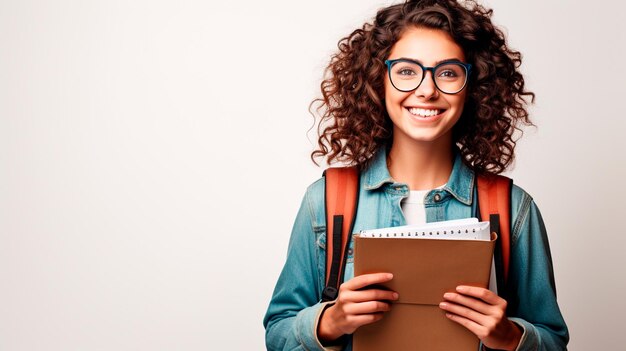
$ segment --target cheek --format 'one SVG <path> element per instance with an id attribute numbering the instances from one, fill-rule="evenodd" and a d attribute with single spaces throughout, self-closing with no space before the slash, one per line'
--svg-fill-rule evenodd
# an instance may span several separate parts
<path id="1" fill-rule="evenodd" d="M 403 112 L 402 101 L 404 100 L 403 97 L 398 94 L 391 92 L 387 92 L 385 95 L 385 106 L 388 114 L 394 124 L 396 124 L 402 117 Z"/>
<path id="2" fill-rule="evenodd" d="M 458 110 L 459 115 L 461 113 L 464 107 L 466 99 L 466 95 L 465 92 L 463 92 L 456 95 L 450 97 L 449 101 L 450 105 L 454 107 L 457 111 Z"/>
<path id="3" fill-rule="evenodd" d="M 385 98 L 385 102 L 388 112 L 391 112 L 393 110 L 401 110 L 401 104 L 407 97 L 411 93 L 404 93 L 399 91 L 395 89 L 387 79 L 385 82 L 385 92 L 384 90 Z"/>

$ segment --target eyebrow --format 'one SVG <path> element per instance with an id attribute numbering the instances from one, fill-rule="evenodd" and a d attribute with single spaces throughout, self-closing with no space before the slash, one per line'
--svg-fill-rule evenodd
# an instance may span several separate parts
<path id="1" fill-rule="evenodd" d="M 448 62 L 462 62 L 464 61 L 460 59 L 455 57 L 453 58 L 448 58 L 436 61 L 434 64 L 434 66 L 435 66 L 441 63 Z M 393 59 L 394 60 L 407 60 L 417 62 L 423 65 L 424 65 L 422 61 L 417 59 L 405 57 L 399 57 L 401 58 Z"/>

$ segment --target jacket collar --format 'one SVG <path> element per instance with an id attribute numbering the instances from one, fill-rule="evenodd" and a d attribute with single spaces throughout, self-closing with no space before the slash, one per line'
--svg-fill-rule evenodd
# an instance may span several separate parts
<path id="1" fill-rule="evenodd" d="M 459 201 L 467 205 L 472 205 L 475 176 L 474 172 L 465 165 L 459 152 L 456 152 L 452 171 L 448 180 L 443 189 L 447 191 Z M 381 188 L 384 184 L 395 183 L 390 175 L 387 166 L 387 151 L 385 147 L 381 147 L 373 157 L 369 166 L 363 171 L 364 187 L 367 190 L 375 190 Z"/>

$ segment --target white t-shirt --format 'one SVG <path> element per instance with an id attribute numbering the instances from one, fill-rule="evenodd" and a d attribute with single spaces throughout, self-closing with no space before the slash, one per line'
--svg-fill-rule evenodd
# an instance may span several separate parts
<path id="1" fill-rule="evenodd" d="M 403 212 L 407 225 L 420 225 L 426 223 L 426 215 L 424 203 L 424 198 L 431 190 L 411 190 L 408 197 L 404 198 L 401 202 L 401 208 Z M 441 189 L 446 185 L 444 184 L 432 190 L 439 189 Z"/>
<path id="2" fill-rule="evenodd" d="M 416 190 L 418 191 L 411 190 L 409 196 L 405 198 L 401 201 L 401 206 L 407 225 L 418 225 L 426 223 L 426 215 L 424 203 L 424 199 L 426 195 L 430 190 Z"/>

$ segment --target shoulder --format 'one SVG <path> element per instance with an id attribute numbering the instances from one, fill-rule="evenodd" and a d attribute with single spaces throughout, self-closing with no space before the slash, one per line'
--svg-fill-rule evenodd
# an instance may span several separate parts
<path id="1" fill-rule="evenodd" d="M 306 190 L 305 196 L 309 202 L 314 203 L 322 203 L 323 205 L 325 194 L 325 177 L 321 176 L 316 180 L 309 185 Z"/>
<path id="2" fill-rule="evenodd" d="M 324 174 L 308 186 L 305 194 L 304 203 L 307 206 L 314 225 L 324 226 L 326 220 L 325 216 L 326 200 L 325 202 L 326 192 L 326 177 Z M 364 180 L 364 176 L 363 172 L 357 172 L 359 184 L 357 190 L 362 189 Z M 342 182 L 341 180 L 334 184 L 337 187 L 341 187 Z M 347 186 L 344 182 L 343 186 Z"/>
<path id="3" fill-rule="evenodd" d="M 513 218 L 517 217 L 514 215 L 516 211 L 519 212 L 525 210 L 530 207 L 530 205 L 533 201 L 532 196 L 523 188 L 514 182 L 511 191 L 511 207 Z"/>
<path id="4" fill-rule="evenodd" d="M 323 225 L 325 222 L 325 177 L 321 176 L 307 187 L 302 206 L 305 206 L 311 218 L 312 223 L 314 227 Z"/>
<path id="5" fill-rule="evenodd" d="M 516 183 L 515 180 L 509 177 L 500 175 L 493 178 L 490 176 L 476 175 L 476 185 L 478 189 L 478 194 L 481 195 L 480 187 L 483 186 L 483 196 L 491 198 L 491 191 L 496 190 L 496 194 L 504 195 L 503 193 L 507 187 L 503 183 L 511 184 L 510 193 L 507 194 L 510 196 L 510 217 L 513 225 L 516 222 L 523 220 L 531 206 L 533 199 L 531 195 L 523 188 Z M 495 183 L 491 181 L 495 179 Z M 485 192 L 489 189 L 489 193 Z M 472 172 L 473 176 L 476 173 Z"/>
<path id="6" fill-rule="evenodd" d="M 538 208 L 534 201 L 533 197 L 522 187 L 514 183 L 511 192 L 511 232 L 512 238 L 515 242 L 522 233 L 530 231 L 531 232 L 545 232 L 542 218 Z"/>

